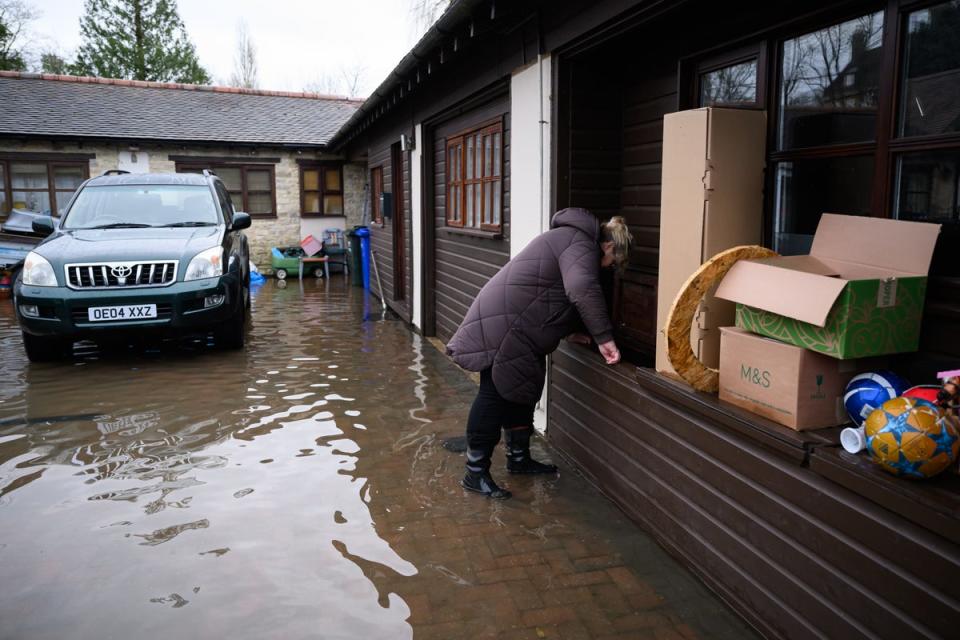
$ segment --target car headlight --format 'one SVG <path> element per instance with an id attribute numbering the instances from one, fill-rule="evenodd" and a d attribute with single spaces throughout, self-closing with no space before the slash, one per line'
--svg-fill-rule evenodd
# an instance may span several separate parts
<path id="1" fill-rule="evenodd" d="M 22 281 L 23 285 L 53 287 L 57 286 L 57 282 L 54 270 L 49 261 L 42 256 L 32 251 L 27 254 L 22 271 Z"/>
<path id="2" fill-rule="evenodd" d="M 184 280 L 188 281 L 219 276 L 223 274 L 222 251 L 221 247 L 217 246 L 200 252 L 192 258 L 187 268 Z"/>

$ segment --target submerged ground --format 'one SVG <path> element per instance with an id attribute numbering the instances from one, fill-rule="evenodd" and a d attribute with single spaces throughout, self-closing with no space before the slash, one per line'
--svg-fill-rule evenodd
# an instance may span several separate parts
<path id="1" fill-rule="evenodd" d="M 753 635 L 733 613 L 541 442 L 534 452 L 561 464 L 559 477 L 506 477 L 499 449 L 493 471 L 515 494 L 511 501 L 497 502 L 466 494 L 459 486 L 463 458 L 440 447 L 442 437 L 459 434 L 476 388 L 465 374 L 397 320 L 382 320 L 377 303 L 335 277 L 332 282 L 291 280 L 285 289 L 270 281 L 255 293 L 253 324 L 245 352 L 226 353 L 199 343 L 144 345 L 104 353 L 82 342 L 71 360 L 49 365 L 27 364 L 9 300 L 0 306 L 0 638 L 178 637 L 399 639 L 404 638 L 744 638 Z"/>

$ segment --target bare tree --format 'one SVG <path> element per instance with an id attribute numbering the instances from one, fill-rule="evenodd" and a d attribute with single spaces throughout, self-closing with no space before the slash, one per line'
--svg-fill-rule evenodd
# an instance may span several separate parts
<path id="1" fill-rule="evenodd" d="M 350 97 L 358 97 L 365 83 L 366 71 L 366 67 L 357 61 L 353 64 L 348 66 L 342 66 L 340 70 L 340 74 L 343 81 L 344 94 Z"/>
<path id="2" fill-rule="evenodd" d="M 366 73 L 366 67 L 358 62 L 348 65 L 341 65 L 337 72 L 326 71 L 317 75 L 315 79 L 304 85 L 302 91 L 330 95 L 340 95 L 357 98 L 365 85 Z"/>
<path id="3" fill-rule="evenodd" d="M 340 95 L 341 92 L 342 78 L 336 74 L 326 72 L 317 75 L 314 79 L 303 86 L 303 92 L 331 95 Z"/>
<path id="4" fill-rule="evenodd" d="M 254 89 L 258 87 L 258 75 L 255 46 L 250 36 L 246 22 L 241 19 L 237 25 L 237 47 L 234 59 L 234 69 L 229 82 L 230 86 L 243 88 Z"/>
<path id="5" fill-rule="evenodd" d="M 417 36 L 424 33 L 429 29 L 451 4 L 451 0 L 410 0 L 410 9 L 413 19 L 413 25 L 417 32 Z"/>
<path id="6" fill-rule="evenodd" d="M 8 70 L 21 71 L 27 69 L 27 63 L 26 59 L 28 46 L 26 30 L 29 23 L 39 17 L 39 12 L 22 0 L 0 0 L 0 70 Z"/>

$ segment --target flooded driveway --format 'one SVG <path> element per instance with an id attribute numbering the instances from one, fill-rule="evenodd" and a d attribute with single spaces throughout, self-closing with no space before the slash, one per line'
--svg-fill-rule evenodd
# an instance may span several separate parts
<path id="1" fill-rule="evenodd" d="M 26 362 L 10 302 L 0 300 L 0 638 L 180 637 L 401 639 L 406 638 L 745 638 L 752 634 L 730 611 L 541 443 L 538 454 L 561 463 L 560 477 L 507 477 L 499 449 L 493 471 L 515 494 L 509 502 L 488 501 L 459 488 L 463 459 L 441 448 L 441 438 L 460 432 L 476 388 L 467 376 L 397 320 L 381 320 L 377 304 L 337 279 L 279 287 L 270 281 L 255 293 L 253 324 L 245 352 L 219 352 L 203 344 L 168 344 L 100 354 L 92 345 L 79 345 L 71 361 L 35 366 Z"/>

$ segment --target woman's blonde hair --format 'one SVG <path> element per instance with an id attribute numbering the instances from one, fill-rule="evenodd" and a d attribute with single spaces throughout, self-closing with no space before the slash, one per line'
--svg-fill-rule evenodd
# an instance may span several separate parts
<path id="1" fill-rule="evenodd" d="M 629 248 L 633 239 L 625 220 L 622 216 L 613 216 L 607 221 L 601 224 L 601 242 L 613 242 L 613 246 L 614 264 L 619 271 L 623 271 L 627 266 L 629 254 Z"/>

